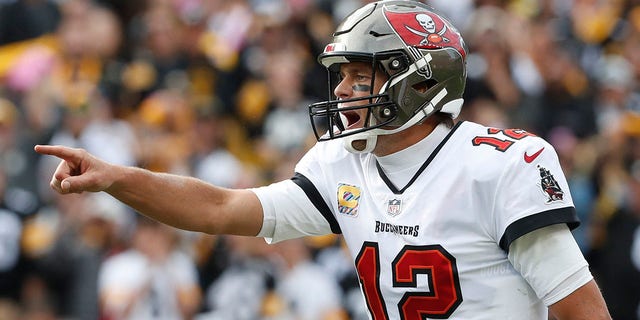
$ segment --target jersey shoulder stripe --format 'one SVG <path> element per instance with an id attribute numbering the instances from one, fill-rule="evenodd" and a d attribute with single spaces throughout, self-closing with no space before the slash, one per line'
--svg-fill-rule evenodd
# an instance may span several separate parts
<path id="1" fill-rule="evenodd" d="M 580 223 L 576 213 L 575 208 L 572 206 L 553 209 L 524 217 L 512 223 L 508 226 L 499 242 L 500 247 L 506 252 L 508 253 L 510 244 L 520 237 L 532 231 L 555 224 L 566 223 L 568 227 L 572 230 L 578 227 Z"/>
<path id="2" fill-rule="evenodd" d="M 327 204 L 323 199 L 320 193 L 310 180 L 301 173 L 296 172 L 291 180 L 302 189 L 312 203 L 329 223 L 331 230 L 334 234 L 341 234 L 342 232 L 340 227 L 335 217 Z"/>

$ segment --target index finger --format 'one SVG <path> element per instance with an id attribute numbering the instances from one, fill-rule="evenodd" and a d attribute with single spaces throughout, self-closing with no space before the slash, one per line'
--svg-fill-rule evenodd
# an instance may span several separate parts
<path id="1" fill-rule="evenodd" d="M 36 145 L 34 148 L 35 151 L 41 154 L 55 156 L 62 159 L 67 161 L 71 161 L 79 159 L 79 154 L 77 150 L 67 147 L 62 146 L 40 145 Z"/>

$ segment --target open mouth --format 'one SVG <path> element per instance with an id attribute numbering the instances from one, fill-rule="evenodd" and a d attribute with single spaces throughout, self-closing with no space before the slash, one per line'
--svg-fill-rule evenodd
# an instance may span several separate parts
<path id="1" fill-rule="evenodd" d="M 359 114 L 357 112 L 351 111 L 345 111 L 347 112 L 342 112 L 340 113 L 340 117 L 342 121 L 342 123 L 345 128 L 345 130 L 351 129 L 357 126 L 361 118 Z"/>

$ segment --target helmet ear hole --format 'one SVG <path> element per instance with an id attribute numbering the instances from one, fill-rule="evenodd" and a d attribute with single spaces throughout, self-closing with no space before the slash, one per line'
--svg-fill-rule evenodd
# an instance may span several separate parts
<path id="1" fill-rule="evenodd" d="M 433 79 L 430 79 L 417 83 L 412 86 L 413 89 L 423 94 L 425 93 L 431 88 L 438 84 L 439 83 L 435 80 Z"/>

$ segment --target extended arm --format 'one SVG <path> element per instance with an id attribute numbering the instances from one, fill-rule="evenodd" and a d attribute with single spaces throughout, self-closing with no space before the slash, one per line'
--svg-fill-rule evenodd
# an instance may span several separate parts
<path id="1" fill-rule="evenodd" d="M 217 187 L 197 179 L 189 177 L 153 172 L 139 168 L 119 166 L 107 163 L 82 150 L 59 146 L 49 146 L 37 145 L 34 150 L 42 154 L 52 155 L 62 159 L 52 178 L 51 187 L 61 194 L 104 191 L 143 214 L 164 223 L 178 228 L 215 234 L 230 234 L 254 236 L 258 234 L 262 225 L 262 208 L 260 202 L 253 192 L 246 190 L 234 190 Z"/>

